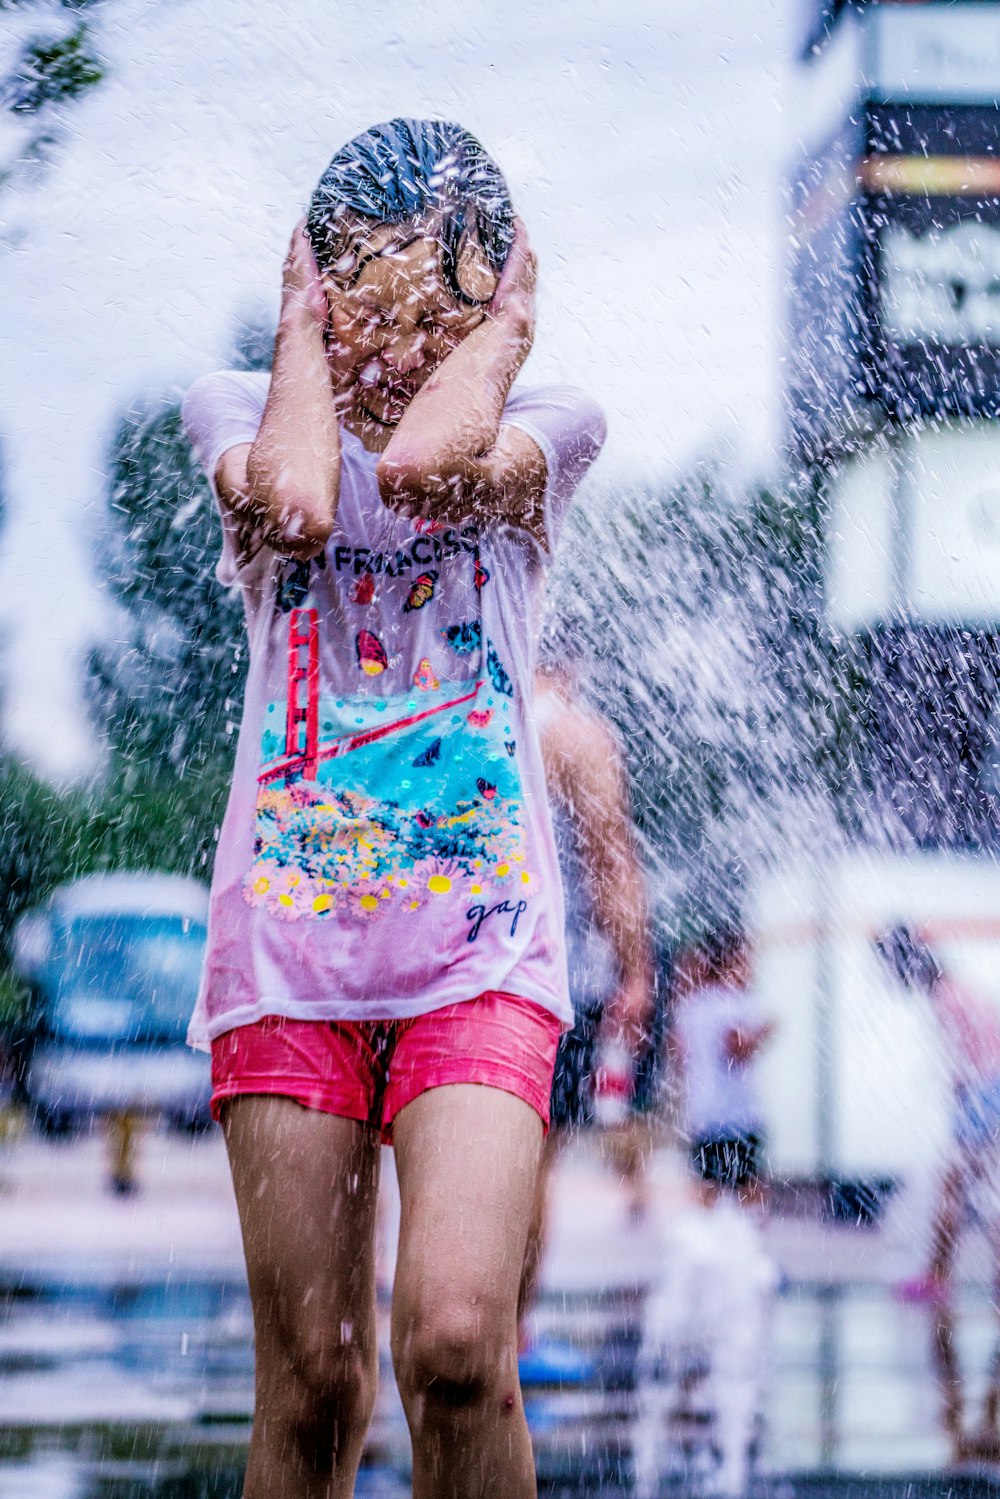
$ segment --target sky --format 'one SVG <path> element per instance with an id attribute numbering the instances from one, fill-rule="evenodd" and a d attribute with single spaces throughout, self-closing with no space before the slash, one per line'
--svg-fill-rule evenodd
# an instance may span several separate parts
<path id="1" fill-rule="evenodd" d="M 524 380 L 569 380 L 591 391 L 608 413 L 609 439 L 596 476 L 607 482 L 668 478 L 708 451 L 722 453 L 738 475 L 767 474 L 778 462 L 784 232 L 782 182 L 790 155 L 787 0 L 608 0 L 544 7 L 518 0 L 117 0 L 99 7 L 110 80 L 66 114 L 69 140 L 40 182 L 0 198 L 1 408 L 7 518 L 0 540 L 0 636 L 4 641 L 4 720 L 7 742 L 49 776 L 68 779 L 94 770 L 97 753 L 80 701 L 81 656 L 95 636 L 121 628 L 95 583 L 93 560 L 104 512 L 106 448 L 119 411 L 140 396 L 178 395 L 197 375 L 223 365 L 237 319 L 277 312 L 281 265 L 291 230 L 333 150 L 368 124 L 399 114 L 454 117 L 473 130 L 502 165 L 541 262 L 538 332 Z"/>

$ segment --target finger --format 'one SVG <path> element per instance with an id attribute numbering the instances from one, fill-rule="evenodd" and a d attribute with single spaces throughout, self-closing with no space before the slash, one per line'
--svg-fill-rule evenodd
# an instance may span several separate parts
<path id="1" fill-rule="evenodd" d="M 515 215 L 514 224 L 514 239 L 511 250 L 515 250 L 525 259 L 529 259 L 534 256 L 525 222 L 519 217 Z"/>

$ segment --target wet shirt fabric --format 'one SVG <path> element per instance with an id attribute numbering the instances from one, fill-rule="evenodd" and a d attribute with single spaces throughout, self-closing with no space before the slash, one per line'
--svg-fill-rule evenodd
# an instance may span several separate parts
<path id="1" fill-rule="evenodd" d="M 751 1132 L 761 1127 L 761 1110 L 753 1076 L 754 1061 L 738 1063 L 728 1056 L 727 1043 L 730 1032 L 743 1028 L 759 1028 L 768 1020 L 756 998 L 747 991 L 723 985 L 708 985 L 691 993 L 679 1004 L 675 1037 L 682 1058 L 685 1100 L 685 1128 L 693 1141 L 734 1132 Z"/>
<path id="2" fill-rule="evenodd" d="M 531 999 L 569 1023 L 561 888 L 531 703 L 534 633 L 547 562 L 574 489 L 600 448 L 604 422 L 593 404 L 573 388 L 557 387 L 512 393 L 503 421 L 527 432 L 546 457 L 546 548 L 513 527 L 417 522 L 388 510 L 379 499 L 376 460 L 353 434 L 343 430 L 340 494 L 335 528 L 323 553 L 309 564 L 284 560 L 257 538 L 243 536 L 224 506 L 219 581 L 242 590 L 250 647 L 250 662 L 231 793 L 216 853 L 205 969 L 188 1039 L 195 1046 L 270 1013 L 317 1020 L 403 1019 L 499 989 Z M 254 440 L 267 396 L 268 375 L 226 371 L 200 379 L 184 400 L 185 429 L 210 480 L 225 450 Z"/>

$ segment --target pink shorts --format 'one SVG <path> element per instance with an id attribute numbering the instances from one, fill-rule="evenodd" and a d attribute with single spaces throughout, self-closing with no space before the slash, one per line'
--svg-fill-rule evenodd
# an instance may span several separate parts
<path id="1" fill-rule="evenodd" d="M 548 1128 L 550 1092 L 560 1031 L 559 1019 L 536 1003 L 502 991 L 488 991 L 474 1000 L 454 1004 L 417 1017 L 399 1020 L 326 1022 L 271 1016 L 224 1033 L 212 1042 L 212 1116 L 218 1121 L 223 1100 L 240 1095 L 281 1095 L 313 1109 L 360 1121 L 380 1130 L 383 1141 L 390 1144 L 393 1120 L 404 1106 L 428 1089 L 451 1084 L 480 1084 L 514 1094 L 535 1110 Z"/>

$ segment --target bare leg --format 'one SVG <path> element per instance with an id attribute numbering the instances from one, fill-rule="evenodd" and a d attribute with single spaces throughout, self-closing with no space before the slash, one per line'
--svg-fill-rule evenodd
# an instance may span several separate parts
<path id="1" fill-rule="evenodd" d="M 994 1346 L 990 1361 L 988 1381 L 983 1400 L 982 1420 L 977 1430 L 965 1444 L 967 1455 L 987 1458 L 994 1462 L 1000 1459 L 1000 1375 L 1000 1342 Z M 1000 1304 L 997 1299 L 1000 1294 L 1000 1264 L 996 1263 L 998 1247 L 995 1238 L 997 1230 L 996 1225 L 991 1223 L 989 1231 L 993 1241 L 991 1245 L 994 1255 L 994 1274 L 993 1303 L 995 1309 Z"/>
<path id="2" fill-rule="evenodd" d="M 136 1110 L 124 1109 L 109 1111 L 105 1123 L 105 1137 L 108 1179 L 108 1184 L 114 1192 L 123 1195 L 135 1192 L 138 1188 L 137 1171 L 137 1148 L 143 1122 L 142 1114 Z"/>
<path id="3" fill-rule="evenodd" d="M 484 1086 L 452 1085 L 426 1091 L 402 1110 L 393 1125 L 402 1210 L 400 1242 L 393 1306 L 392 1341 L 396 1374 L 413 1441 L 415 1499 L 532 1499 L 536 1492 L 533 1460 L 517 1374 L 517 1299 L 533 1205 L 542 1139 L 541 1120 L 527 1104 L 509 1094 Z"/>
<path id="4" fill-rule="evenodd" d="M 227 1102 L 223 1122 L 241 1222 L 254 1317 L 256 1349 L 256 1403 L 243 1499 L 351 1499 L 377 1386 L 374 1268 L 374 1236 L 380 1144 L 376 1133 L 360 1124 L 306 1108 L 282 1097 L 246 1096 Z"/>
<path id="5" fill-rule="evenodd" d="M 960 1460 L 964 1449 L 963 1426 L 963 1389 L 954 1336 L 954 1317 L 950 1306 L 943 1304 L 932 1310 L 932 1352 L 942 1398 L 942 1424 L 951 1444 L 953 1460 Z"/>
<path id="6" fill-rule="evenodd" d="M 640 1224 L 645 1217 L 649 1206 L 649 1192 L 647 1167 L 652 1145 L 649 1127 L 645 1120 L 631 1117 L 618 1128 L 606 1130 L 601 1141 L 603 1155 L 621 1182 L 627 1196 L 629 1220 Z"/>
<path id="7" fill-rule="evenodd" d="M 929 1273 L 934 1280 L 944 1283 L 949 1281 L 952 1273 L 964 1202 L 964 1177 L 960 1166 L 952 1164 L 945 1173 L 933 1227 Z"/>
<path id="8" fill-rule="evenodd" d="M 523 1342 L 523 1323 L 535 1303 L 540 1269 L 548 1235 L 548 1199 L 552 1170 L 566 1141 L 566 1130 L 553 1128 L 546 1137 L 542 1148 L 518 1298 L 518 1321 L 520 1332 L 519 1341 Z"/>

